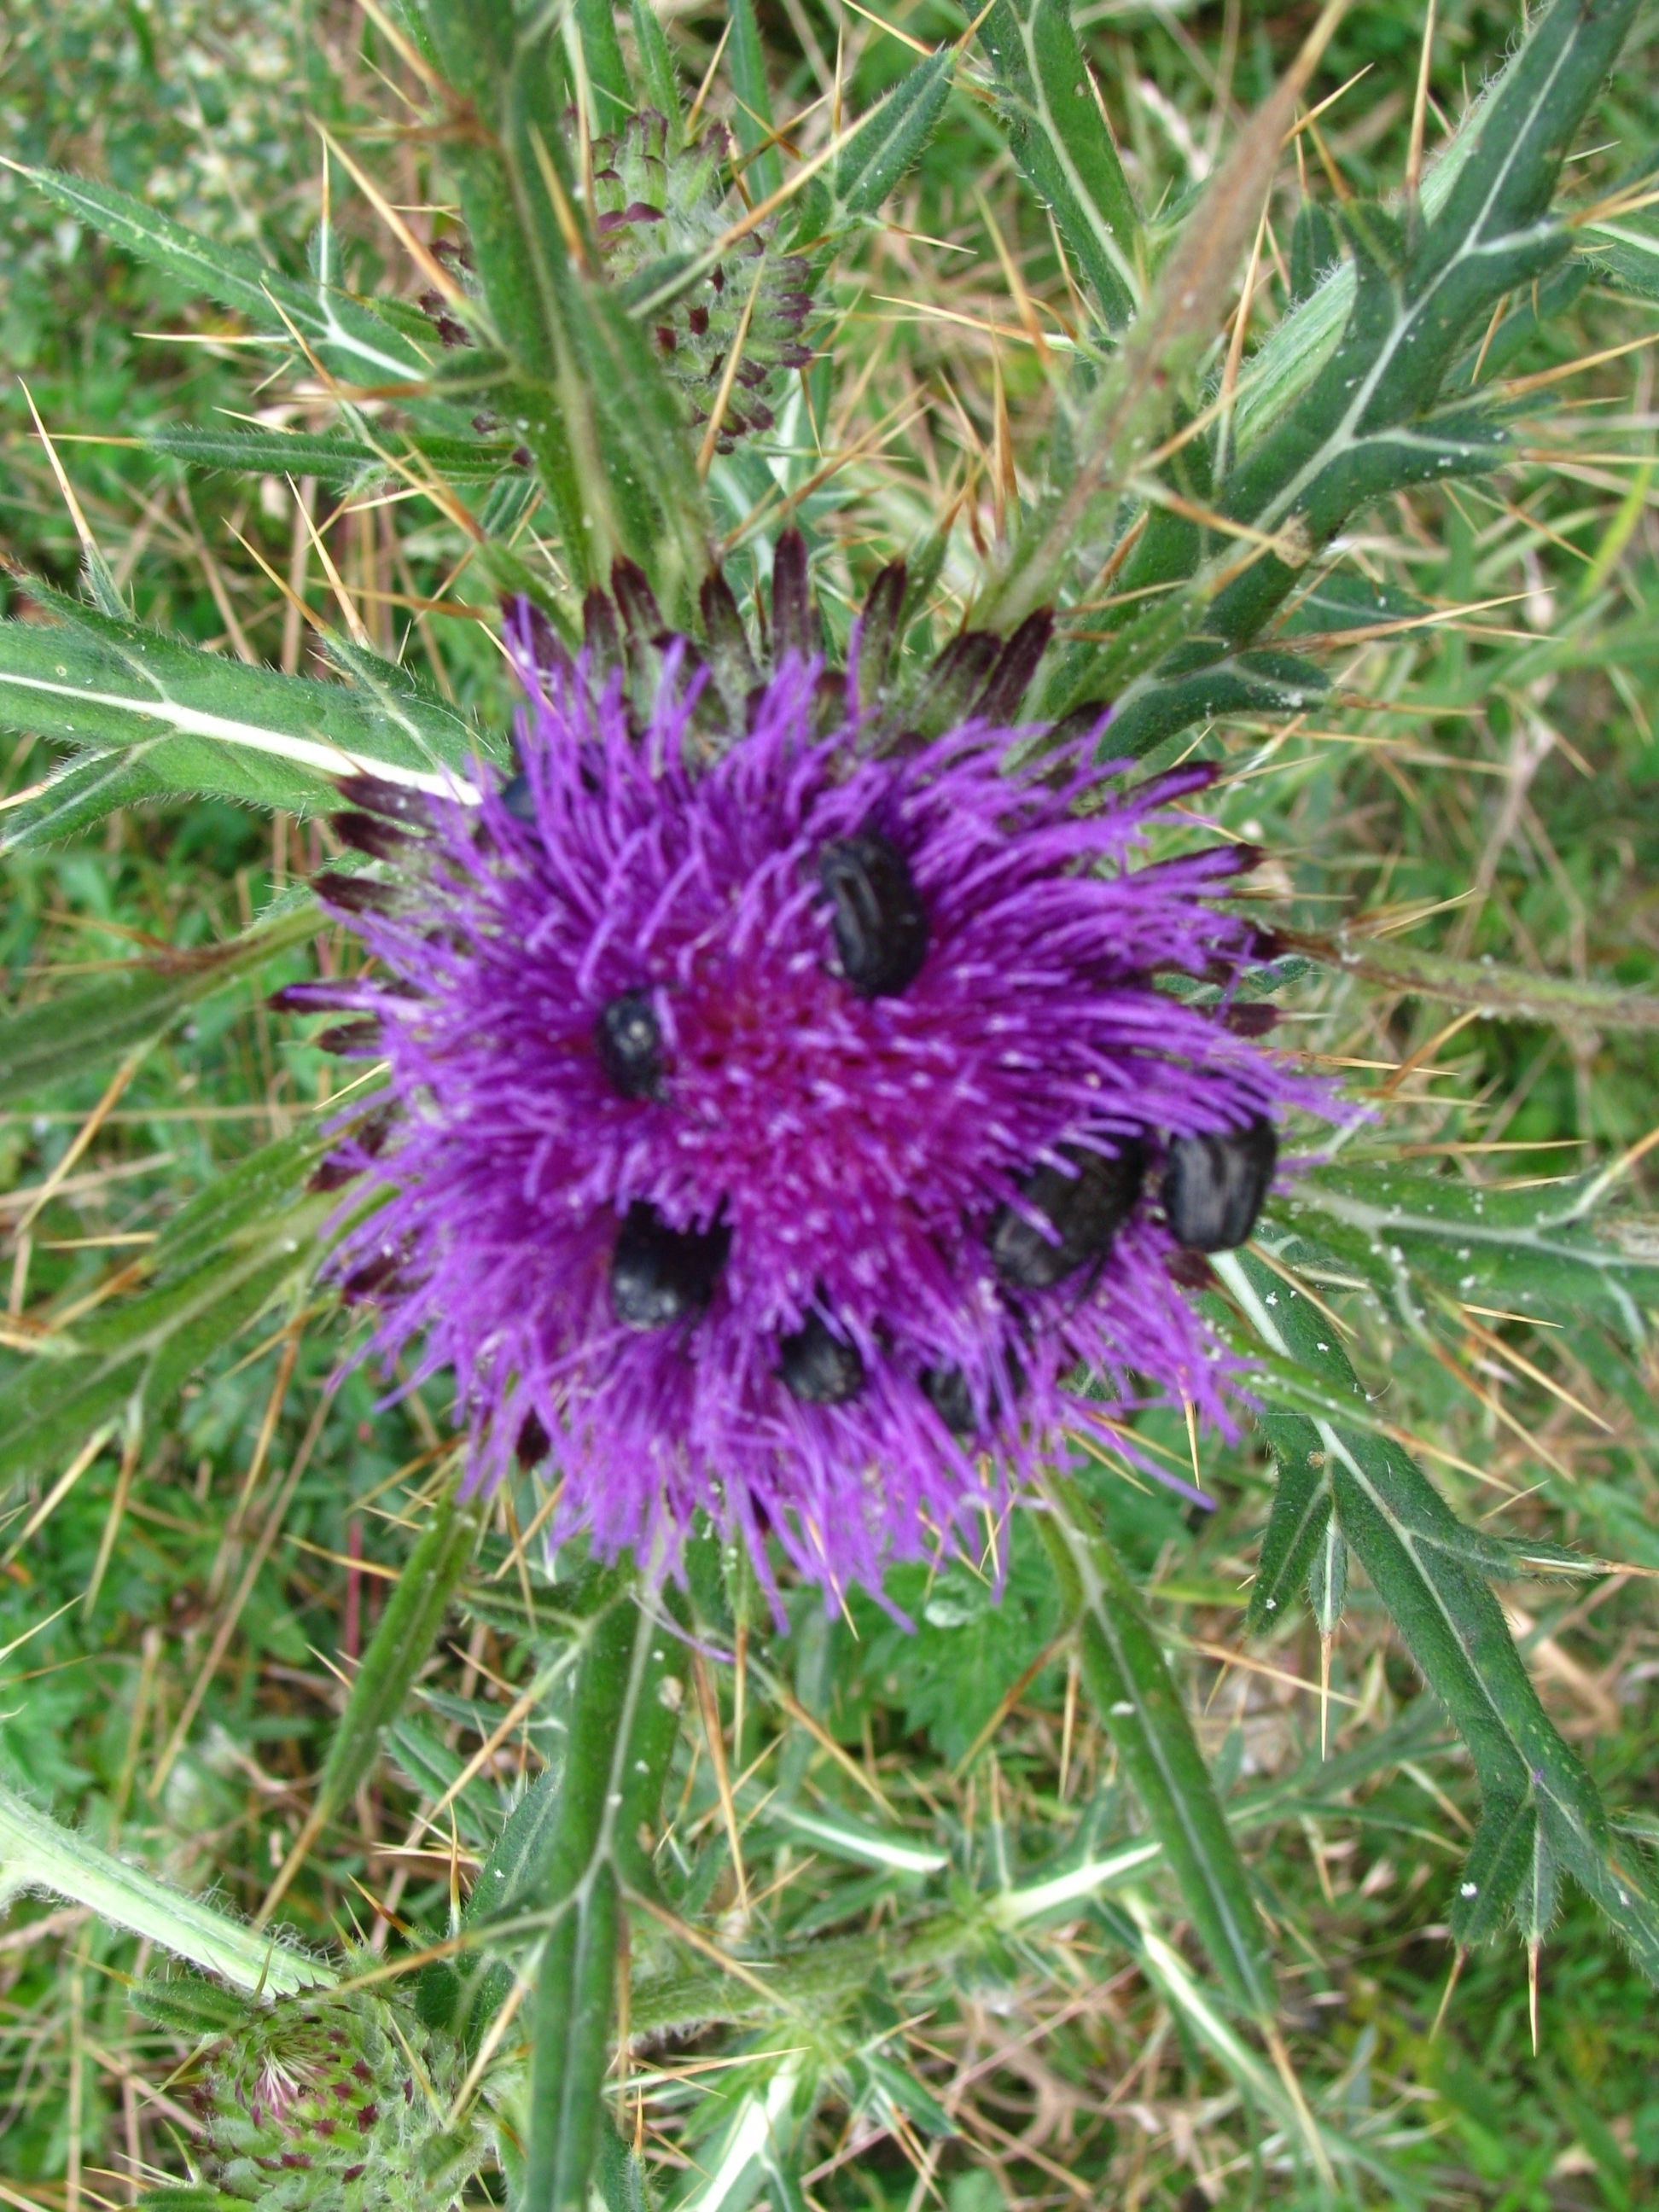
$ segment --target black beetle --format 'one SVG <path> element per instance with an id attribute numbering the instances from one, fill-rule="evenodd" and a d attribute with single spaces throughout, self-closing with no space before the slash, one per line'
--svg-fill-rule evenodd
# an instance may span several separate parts
<path id="1" fill-rule="evenodd" d="M 610 1267 L 610 1289 L 614 1312 L 624 1326 L 644 1332 L 661 1329 L 706 1310 L 729 1250 L 730 1231 L 718 1221 L 707 1231 L 672 1229 L 649 1202 L 641 1200 L 631 1204 L 618 1231 Z"/>
<path id="2" fill-rule="evenodd" d="M 864 1388 L 866 1370 L 856 1346 L 835 1335 L 819 1316 L 810 1312 L 800 1329 L 780 1342 L 780 1375 L 791 1395 L 805 1403 L 827 1407 L 845 1403 L 857 1397 Z"/>
<path id="3" fill-rule="evenodd" d="M 842 974 L 852 990 L 864 998 L 899 994 L 914 981 L 924 963 L 930 940 L 929 923 L 906 860 L 890 838 L 878 830 L 870 829 L 825 846 L 819 857 L 819 878 L 834 906 L 833 932 Z"/>
<path id="4" fill-rule="evenodd" d="M 1257 1116 L 1243 1128 L 1219 1133 L 1178 1137 L 1170 1143 L 1162 1188 L 1163 1205 L 1172 1232 L 1181 1246 L 1200 1252 L 1225 1251 L 1241 1246 L 1251 1233 L 1272 1182 L 1278 1154 L 1278 1136 L 1271 1121 Z"/>
<path id="5" fill-rule="evenodd" d="M 617 994 L 602 1007 L 596 1019 L 593 1031 L 597 1054 L 605 1074 L 620 1096 L 633 1100 L 660 1098 L 664 1068 L 662 1033 L 648 991 L 636 990 Z"/>
<path id="6" fill-rule="evenodd" d="M 522 770 L 514 775 L 501 789 L 499 795 L 501 806 L 514 819 L 532 825 L 538 821 L 535 802 L 527 775 Z"/>
<path id="7" fill-rule="evenodd" d="M 965 1376 L 959 1367 L 923 1369 L 917 1378 L 921 1389 L 948 1430 L 961 1441 L 967 1441 L 979 1434 L 1004 1411 L 1001 1392 L 993 1387 L 986 1421 L 981 1422 L 975 1412 Z M 1008 1385 L 1015 1400 L 1024 1393 L 1026 1379 L 1023 1367 L 1013 1353 L 1006 1354 Z"/>
<path id="8" fill-rule="evenodd" d="M 1024 1179 L 1019 1188 L 1028 1206 L 1050 1223 L 1057 1236 L 1052 1242 L 1022 1213 L 1007 1205 L 998 1207 L 987 1234 L 993 1263 L 1006 1282 L 1024 1290 L 1049 1289 L 1090 1261 L 1103 1256 L 1139 1197 L 1145 1170 L 1145 1151 L 1138 1139 L 1121 1139 L 1118 1152 L 1109 1157 L 1069 1144 L 1058 1149 L 1076 1170 L 1070 1176 L 1056 1166 L 1042 1166 Z"/>

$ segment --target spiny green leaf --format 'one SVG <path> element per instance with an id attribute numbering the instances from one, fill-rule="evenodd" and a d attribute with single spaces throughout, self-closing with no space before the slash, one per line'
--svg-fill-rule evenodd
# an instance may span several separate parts
<path id="1" fill-rule="evenodd" d="M 629 2146 L 624 2143 L 611 2127 L 600 2130 L 594 2180 L 606 2212 L 651 2212 L 651 2199 L 643 2164 Z"/>
<path id="2" fill-rule="evenodd" d="M 637 105 L 618 38 L 611 0 L 574 0 L 574 14 L 595 109 L 595 122 L 599 131 L 608 132 L 621 127 L 633 114 Z"/>
<path id="3" fill-rule="evenodd" d="M 1282 1218 L 1303 1227 L 1389 1297 L 1405 1317 L 1414 1321 L 1419 1307 L 1419 1280 L 1478 1305 L 1576 1323 L 1594 1316 L 1614 1326 L 1632 1344 L 1644 1340 L 1647 1314 L 1659 1308 L 1659 1225 L 1638 1218 L 1602 1222 L 1596 1216 L 1609 1184 L 1601 1173 L 1522 1190 L 1485 1189 L 1464 1181 L 1401 1167 L 1339 1164 L 1309 1173 L 1283 1205 Z"/>
<path id="4" fill-rule="evenodd" d="M 685 1647 L 667 1626 L 629 1602 L 618 1602 L 593 1623 L 577 1678 L 555 1827 L 547 1838 L 538 1902 L 550 1916 L 531 2007 L 532 2068 L 526 2202 L 548 2212 L 583 2212 L 605 2116 L 602 2096 L 614 2002 L 622 1891 L 650 1881 L 638 1839 L 641 1827 L 654 1822 L 680 1701 Z"/>
<path id="5" fill-rule="evenodd" d="M 148 1974 L 130 1986 L 128 1995 L 131 2005 L 144 2017 L 185 2039 L 228 2034 L 245 2024 L 247 2015 L 246 2001 L 221 1984 L 198 1973 L 173 1975 Z"/>
<path id="6" fill-rule="evenodd" d="M 425 1663 L 457 1584 L 470 1562 L 479 1529 L 479 1515 L 458 1499 L 452 1486 L 445 1492 L 403 1568 L 352 1683 L 346 1707 L 333 1735 L 307 1825 L 315 1832 L 349 1797 L 373 1767 L 384 1732 L 400 1711 L 416 1674 Z"/>
<path id="7" fill-rule="evenodd" d="M 839 155 L 834 170 L 834 198 L 837 217 L 845 219 L 875 214 L 921 152 L 941 113 L 950 90 L 955 58 L 953 51 L 946 47 L 916 65 L 854 129 Z"/>
<path id="8" fill-rule="evenodd" d="M 1054 598 L 1074 564 L 1079 546 L 1110 530 L 1111 507 L 1167 417 L 1172 395 L 1180 395 L 1222 324 L 1225 298 L 1254 234 L 1296 101 L 1299 79 L 1293 76 L 1275 88 L 1245 125 L 1164 263 L 1143 308 L 1115 357 L 1082 389 L 1067 429 L 1068 456 L 992 572 L 972 611 L 973 626 L 1009 629 Z"/>
<path id="9" fill-rule="evenodd" d="M 1247 1627 L 1255 1633 L 1283 1620 L 1297 1592 L 1302 1588 L 1332 1512 L 1330 1481 L 1316 1431 L 1307 1419 L 1272 1412 L 1257 1417 L 1273 1453 L 1279 1480 L 1247 1613 Z"/>
<path id="10" fill-rule="evenodd" d="M 1483 1807 L 1482 1816 L 1459 1877 L 1455 1895 L 1447 1918 L 1455 1941 L 1465 1949 L 1497 1935 L 1508 1923 L 1527 1880 L 1540 1830 L 1535 1806 L 1529 1796 L 1494 1799 Z"/>
<path id="11" fill-rule="evenodd" d="M 765 198 L 779 188 L 783 176 L 777 149 L 765 145 L 773 126 L 773 112 L 763 49 L 753 0 L 732 0 L 726 15 L 729 25 L 728 64 L 735 100 L 734 126 L 739 146 L 750 157 L 744 171 L 751 201 Z"/>
<path id="12" fill-rule="evenodd" d="M 1346 1606 L 1348 1576 L 1348 1551 L 1333 1516 L 1329 1516 L 1314 1548 L 1308 1569 L 1308 1599 L 1319 1633 L 1327 1640 L 1334 1635 Z"/>
<path id="13" fill-rule="evenodd" d="M 0 1895 L 10 1896 L 21 1889 L 42 1889 L 86 1908 L 98 1922 L 129 1931 L 246 1991 L 264 1990 L 276 1996 L 335 1979 L 331 1969 L 216 1911 L 213 1905 L 166 1884 L 143 1867 L 127 1864 L 76 1831 L 64 1826 L 0 1782 Z"/>
<path id="14" fill-rule="evenodd" d="M 383 1735 L 386 1754 L 421 1793 L 435 1800 L 447 1796 L 455 1815 L 457 1831 L 462 1843 L 475 1852 L 489 1850 L 501 1828 L 501 1808 L 493 1788 L 476 1778 L 456 1787 L 467 1763 L 435 1729 L 422 1720 L 404 1712 L 387 1724 Z"/>
<path id="15" fill-rule="evenodd" d="M 228 660 L 130 620 L 118 620 L 33 582 L 29 592 L 58 618 L 55 623 L 0 621 L 0 726 L 118 759 L 75 764 L 60 781 L 71 785 L 75 826 L 85 822 L 96 775 L 107 774 L 106 805 L 125 803 L 126 770 L 137 767 L 150 791 L 222 796 L 307 814 L 334 803 L 336 778 L 365 771 L 430 792 L 462 790 L 469 755 L 493 749 L 462 717 L 416 689 L 404 674 L 379 663 L 372 695 Z M 21 846 L 60 834 L 71 808 L 57 780 L 9 817 L 5 843 Z"/>
<path id="16" fill-rule="evenodd" d="M 1141 293 L 1140 222 L 1072 23 L 1069 0 L 997 0 L 980 25 L 980 36 L 994 64 L 997 90 L 1015 160 L 1055 217 L 1061 238 L 1091 289 L 1108 327 L 1121 328 L 1133 314 Z"/>
<path id="17" fill-rule="evenodd" d="M 1337 1524 L 1395 1621 L 1430 1687 L 1441 1698 L 1473 1756 L 1488 1806 L 1529 1802 L 1555 1857 L 1595 1897 L 1644 1966 L 1659 1969 L 1659 1917 L 1642 1885 L 1615 1872 L 1604 1808 L 1592 1779 L 1548 1719 L 1488 1584 L 1488 1540 L 1462 1526 L 1413 1461 L 1392 1442 L 1322 1419 L 1314 1423 L 1330 1472 Z M 1345 1376 L 1356 1398 L 1359 1388 L 1331 1326 L 1252 1252 L 1217 1255 L 1216 1270 L 1266 1344 L 1333 1381 Z M 1616 1912 L 1605 1903 L 1610 1894 L 1620 1899 Z"/>
<path id="18" fill-rule="evenodd" d="M 1230 654 L 1219 641 L 1200 637 L 1192 641 L 1152 673 L 1128 683 L 1119 695 L 1104 744 L 1112 754 L 1139 757 L 1166 738 L 1199 721 L 1242 714 L 1296 714 L 1317 703 L 1328 688 L 1326 678 L 1309 662 L 1276 650 L 1257 649 Z"/>
<path id="19" fill-rule="evenodd" d="M 572 581 L 578 590 L 608 584 L 612 562 L 624 556 L 642 568 L 668 620 L 685 622 L 709 561 L 710 530 L 682 407 L 644 328 L 611 289 L 579 268 L 568 243 L 568 227 L 586 222 L 565 146 L 567 128 L 556 92 L 562 81 L 555 21 L 545 14 L 517 21 L 508 67 L 477 82 L 481 128 L 450 149 L 488 320 L 505 356 L 509 379 L 487 402 L 532 453 L 550 497 Z M 438 43 L 468 70 L 477 64 L 465 31 L 451 21 Z"/>
<path id="20" fill-rule="evenodd" d="M 319 1228 L 338 1201 L 331 1194 L 307 1194 L 304 1180 L 324 1148 L 313 1137 L 295 1137 L 266 1147 L 213 1184 L 184 1211 L 148 1256 L 152 1286 L 121 1304 L 100 1310 L 70 1332 L 46 1337 L 0 1390 L 0 1478 L 55 1468 L 99 1428 L 136 1424 L 168 1401 L 193 1371 L 276 1297 L 303 1281 L 316 1261 Z"/>
<path id="21" fill-rule="evenodd" d="M 1356 204 L 1343 211 L 1357 275 L 1352 309 L 1338 349 L 1274 430 L 1242 454 L 1218 499 L 1224 514 L 1261 531 L 1278 532 L 1294 516 L 1316 547 L 1326 542 L 1356 507 L 1397 487 L 1489 465 L 1497 456 L 1497 427 L 1478 411 L 1437 404 L 1458 350 L 1507 292 L 1539 276 L 1570 250 L 1571 233 L 1549 210 L 1550 195 L 1579 121 L 1626 36 L 1636 0 L 1558 0 L 1534 25 L 1509 71 L 1480 111 L 1470 144 L 1438 210 L 1424 221 Z M 1219 634 L 1239 642 L 1253 634 L 1294 584 L 1294 568 L 1270 552 L 1220 592 L 1209 617 Z"/>
<path id="22" fill-rule="evenodd" d="M 117 1055 L 162 1036 L 188 1006 L 312 938 L 320 924 L 318 910 L 307 897 L 283 915 L 259 924 L 227 944 L 144 959 L 44 1000 L 0 1015 L 0 1103 L 33 1096 L 60 1082 L 83 1077 Z"/>
<path id="23" fill-rule="evenodd" d="M 1659 995 L 1596 981 L 1548 975 L 1483 959 L 1469 960 L 1346 930 L 1323 939 L 1297 932 L 1293 939 L 1301 950 L 1351 977 L 1382 985 L 1388 989 L 1474 1009 L 1492 1018 L 1548 1025 L 1581 1036 L 1609 1030 L 1659 1031 Z M 1511 680 L 1531 682 L 1553 667 L 1602 662 L 1600 652 L 1575 655 L 1563 649 L 1543 653 L 1541 665 L 1526 665 L 1534 657 L 1530 651 L 1511 667 Z M 1607 643 L 1607 659 L 1640 661 L 1646 641 L 1630 639 Z"/>
<path id="24" fill-rule="evenodd" d="M 1659 216 L 1651 206 L 1585 226 L 1583 243 L 1598 270 L 1606 272 L 1623 288 L 1644 300 L 1659 302 Z"/>
<path id="25" fill-rule="evenodd" d="M 152 451 L 194 466 L 230 471 L 317 477 L 329 484 L 349 489 L 392 472 L 391 464 L 406 457 L 426 465 L 441 477 L 454 483 L 489 483 L 512 466 L 514 447 L 507 440 L 448 438 L 434 434 L 412 441 L 389 433 L 375 445 L 343 430 L 313 433 L 274 429 L 169 425 L 145 433 L 143 443 Z"/>
<path id="26" fill-rule="evenodd" d="M 668 124 L 671 148 L 678 147 L 683 138 L 680 85 L 672 53 L 655 9 L 649 0 L 631 0 L 630 15 L 647 99 Z"/>
<path id="27" fill-rule="evenodd" d="M 122 248 L 167 270 L 199 293 L 239 310 L 256 329 L 292 343 L 303 339 L 324 368 L 347 382 L 375 385 L 425 378 L 428 351 L 373 307 L 327 285 L 290 278 L 243 250 L 199 236 L 131 194 L 61 173 L 35 168 L 22 173 L 74 216 Z"/>

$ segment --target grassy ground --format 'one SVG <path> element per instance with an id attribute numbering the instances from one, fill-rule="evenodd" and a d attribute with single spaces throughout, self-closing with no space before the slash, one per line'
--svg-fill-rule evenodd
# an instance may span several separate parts
<path id="1" fill-rule="evenodd" d="M 1317 929 L 1342 916 L 1387 917 L 1402 942 L 1652 988 L 1659 981 L 1659 522 L 1651 351 L 1587 359 L 1654 334 L 1653 312 L 1594 290 L 1512 373 L 1560 380 L 1502 476 L 1368 515 L 1357 558 L 1433 617 L 1354 645 L 1322 727 L 1227 726 L 1230 824 L 1267 846 L 1273 915 Z M 299 1830 L 349 1669 L 373 1627 L 446 1435 L 440 1388 L 385 1411 L 362 1374 L 328 1391 L 344 1339 L 320 1305 L 226 1347 L 170 1427 L 11 1499 L 0 1533 L 0 1768 L 105 1841 L 252 1912 Z M 1651 1994 L 1586 1907 L 1570 1904 L 1540 1960 L 1534 2054 L 1525 1957 L 1502 1947 L 1471 1960 L 1448 2002 L 1447 1885 L 1475 1803 L 1468 1766 L 1363 1589 L 1331 1658 L 1330 1770 L 1253 1847 L 1283 1966 L 1289 2038 L 1306 2089 L 1437 2207 L 1637 2207 L 1659 2192 L 1659 2087 Z M 1291 2204 L 1261 2122 L 1102 1914 L 1010 1953 L 974 1985 L 874 1992 L 933 2112 L 823 2108 L 805 2180 L 821 2207 Z M 71 583 L 80 547 L 19 386 L 25 379 L 98 539 L 142 615 L 232 654 L 308 666 L 304 608 L 334 610 L 301 509 L 328 518 L 314 488 L 184 477 L 128 443 L 149 426 L 257 405 L 235 325 L 64 224 L 9 175 L 0 182 L 0 548 L 8 566 Z M 922 1624 L 905 1637 L 866 1604 L 754 1648 L 734 1763 L 810 1774 L 828 1802 L 1033 1858 L 1111 1778 L 1106 1743 L 1079 1713 L 1039 1551 L 1014 1526 L 1003 1604 L 965 1568 L 899 1594 Z M 959 95 L 897 212 L 838 280 L 846 417 L 817 426 L 836 472 L 848 587 L 927 510 L 960 498 L 959 545 L 991 538 L 1046 421 L 1041 343 L 1072 312 L 1051 238 L 968 95 Z M 1552 1712 L 1616 1801 L 1659 1817 L 1656 1419 L 1592 1328 L 1547 1333 L 1472 1319 L 1450 1368 L 1370 1324 L 1356 1355 L 1464 1511 L 1630 1563 L 1587 1589 L 1530 1585 L 1510 1606 Z M 88 169 L 297 263 L 319 202 L 310 106 L 419 206 L 420 149 L 374 126 L 396 111 L 346 10 L 18 0 L 0 32 L 0 137 L 15 157 Z M 106 1069 L 0 1119 L 9 1328 L 108 1294 L 124 1263 L 210 1172 L 326 1100 L 331 1064 L 238 986 L 110 1089 Z M 1376 1105 L 1376 1137 L 1494 1180 L 1544 1179 L 1611 1158 L 1649 1133 L 1659 1075 L 1653 1042 L 1486 1022 L 1328 980 L 1292 998 L 1295 1036 Z M 11 2202 L 56 2208 L 126 2201 L 188 2120 L 163 2085 L 175 2047 L 127 2008 L 131 1942 L 40 1901 L 17 1905 L 0 1935 L 0 2171 Z M 459 1620 L 381 1769 L 296 1881 L 283 1910 L 307 1936 L 432 1923 L 544 1749 L 533 1723 L 500 1727 L 536 1662 L 524 1634 Z M 125 812 L 91 840 L 12 860 L 0 946 L 14 1001 L 149 947 L 222 938 L 322 856 L 318 832 L 210 805 Z M 1153 1589 L 1230 1786 L 1260 1790 L 1318 1758 L 1321 1651 L 1310 1625 L 1247 1646 L 1241 1611 L 1269 1484 L 1260 1447 L 1204 1440 L 1213 1516 L 1101 1475 L 1112 1529 Z M 1295 46 L 1302 16 L 1250 7 L 1077 10 L 1143 203 L 1182 194 Z M 324 541 L 371 635 L 499 717 L 507 698 L 448 534 L 423 510 L 386 507 L 327 521 Z M 1328 55 L 1297 158 L 1316 197 L 1385 188 L 1406 164 L 1422 21 L 1414 8 L 1357 9 Z M 764 13 L 782 112 L 816 99 L 837 63 L 867 100 L 923 42 L 963 28 L 949 8 L 894 5 L 889 36 L 861 13 L 791 0 Z M 744 1838 L 746 1893 L 774 1935 L 891 1914 L 904 1893 L 770 1835 Z M 618 2099 L 672 2159 L 691 2156 L 732 2038 L 641 2045 Z M 1515 32 L 1507 8 L 1453 4 L 1434 29 L 1429 144 Z M 741 1905 L 706 1752 L 682 1771 L 684 1850 L 709 1903 Z M 1659 137 L 1659 21 L 1649 13 L 1588 143 Z M 1263 330 L 1282 308 L 1297 179 L 1289 165 L 1252 312 Z M 358 282 L 418 288 L 360 201 L 346 210 Z M 690 75 L 714 55 L 717 11 L 674 11 Z M 422 1817 L 484 1744 L 488 1753 L 434 1829 Z M 26 744 L 3 772 L 10 793 L 43 771 Z M 1150 1443 L 1184 1463 L 1187 1437 L 1152 1425 Z"/>

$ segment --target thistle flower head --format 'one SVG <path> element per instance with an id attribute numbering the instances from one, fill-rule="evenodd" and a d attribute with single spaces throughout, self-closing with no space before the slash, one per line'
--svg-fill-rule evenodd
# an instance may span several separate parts
<path id="1" fill-rule="evenodd" d="M 817 670 L 790 659 L 753 698 L 748 731 L 703 768 L 688 737 L 697 690 L 672 653 L 645 726 L 632 725 L 617 684 L 595 697 L 581 669 L 538 672 L 520 638 L 522 778 L 471 807 L 437 801 L 406 849 L 404 890 L 349 901 L 379 972 L 333 996 L 373 1022 L 399 1113 L 384 1142 L 343 1148 L 382 1200 L 346 1237 L 339 1263 L 349 1287 L 380 1301 L 374 1345 L 388 1360 L 418 1346 L 417 1376 L 453 1366 L 479 1481 L 496 1479 L 514 1453 L 548 1455 L 562 1491 L 556 1527 L 664 1564 L 696 1508 L 758 1552 L 769 1534 L 826 1587 L 878 1583 L 886 1558 L 928 1553 L 1041 1464 L 1066 1431 L 1152 1395 L 1223 1418 L 1224 1361 L 1174 1279 L 1182 1240 L 1210 1249 L 1247 1235 L 1273 1170 L 1274 1113 L 1324 1099 L 1217 1015 L 1158 987 L 1166 971 L 1234 976 L 1254 933 L 1211 902 L 1239 872 L 1239 852 L 1219 845 L 1138 866 L 1150 818 L 1208 781 L 1191 768 L 1103 799 L 1079 750 L 1038 774 L 1008 771 L 1012 731 L 972 723 L 908 758 L 872 757 L 854 696 L 826 738 Z"/>

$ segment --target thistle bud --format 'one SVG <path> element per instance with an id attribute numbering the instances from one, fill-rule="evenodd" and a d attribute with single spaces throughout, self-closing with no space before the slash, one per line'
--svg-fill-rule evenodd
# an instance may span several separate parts
<path id="1" fill-rule="evenodd" d="M 452 2038 L 422 2023 L 411 2005 L 379 1986 L 372 1990 L 309 1990 L 254 2008 L 204 2051 L 190 2095 L 204 2131 L 196 2150 L 200 2173 L 185 2195 L 207 2205 L 253 2204 L 271 2212 L 442 2212 L 483 2161 L 488 2141 L 475 2125 L 449 2126 L 449 2115 L 465 2069 L 462 2052 Z M 182 2024 L 178 1984 L 162 1984 L 134 1993 L 138 2007 L 170 2025 Z M 179 2197 L 177 2188 L 146 2204 L 154 2212 Z"/>
<path id="2" fill-rule="evenodd" d="M 672 380 L 687 396 L 693 422 L 704 422 L 715 408 L 733 349 L 740 346 L 715 443 L 724 452 L 746 431 L 768 429 L 775 418 L 765 400 L 781 370 L 803 366 L 812 357 L 799 334 L 811 305 L 810 266 L 804 258 L 776 251 L 774 226 L 763 222 L 733 240 L 696 279 L 645 319 L 655 348 Z M 665 118 L 647 109 L 616 134 L 593 141 L 593 217 L 605 269 L 613 282 L 624 284 L 658 262 L 678 264 L 706 256 L 724 240 L 744 210 L 724 180 L 731 140 L 721 125 L 710 125 L 691 146 L 672 147 Z"/>

